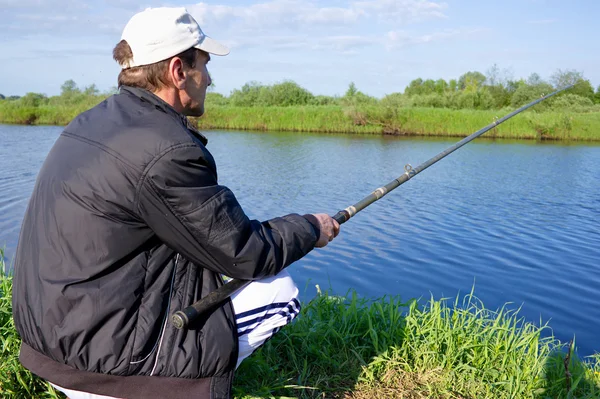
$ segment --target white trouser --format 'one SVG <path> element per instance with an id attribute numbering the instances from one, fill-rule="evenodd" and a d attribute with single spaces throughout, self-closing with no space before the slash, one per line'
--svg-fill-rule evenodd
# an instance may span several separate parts
<path id="1" fill-rule="evenodd" d="M 236 293 L 231 298 L 236 319 L 239 350 L 236 369 L 241 362 L 276 333 L 279 329 L 293 320 L 300 311 L 300 304 L 298 300 L 298 289 L 288 272 L 284 269 L 278 275 L 253 282 Z M 71 399 L 117 399 L 117 398 L 84 392 L 63 388 L 51 383 L 57 389 L 61 391 Z"/>

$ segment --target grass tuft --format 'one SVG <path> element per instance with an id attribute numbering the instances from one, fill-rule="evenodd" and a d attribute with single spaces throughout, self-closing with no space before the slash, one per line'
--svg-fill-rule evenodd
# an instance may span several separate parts
<path id="1" fill-rule="evenodd" d="M 600 353 L 582 361 L 568 348 L 553 337 L 547 325 L 536 326 L 519 317 L 518 311 L 504 307 L 495 311 L 489 310 L 471 293 L 453 302 L 431 298 L 423 307 L 414 300 L 403 302 L 396 296 L 367 300 L 351 290 L 345 297 L 322 293 L 303 306 L 300 317 L 283 329 L 241 365 L 234 381 L 234 396 L 241 399 L 256 398 L 384 398 L 529 399 L 591 399 L 600 397 Z M 3 252 L 0 248 L 0 398 L 65 398 L 47 383 L 23 368 L 18 361 L 20 342 L 12 316 L 12 275 L 7 272 Z"/>
<path id="2" fill-rule="evenodd" d="M 12 276 L 7 270 L 7 266 L 4 257 L 4 250 L 0 247 L 0 398 L 28 399 L 35 398 L 59 398 L 64 397 L 57 394 L 51 385 L 35 376 L 30 372 L 21 366 L 18 358 L 21 342 L 20 338 L 15 329 L 12 313 Z"/>

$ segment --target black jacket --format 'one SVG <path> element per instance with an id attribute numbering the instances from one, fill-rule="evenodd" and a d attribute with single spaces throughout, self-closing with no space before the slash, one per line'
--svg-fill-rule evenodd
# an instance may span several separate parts
<path id="1" fill-rule="evenodd" d="M 230 301 L 186 330 L 175 329 L 169 322 L 169 315 L 191 304 L 223 284 L 221 273 L 238 279 L 256 279 L 275 274 L 313 249 L 318 232 L 306 217 L 293 214 L 263 222 L 248 219 L 231 190 L 217 183 L 217 171 L 213 157 L 205 147 L 207 140 L 189 124 L 187 119 L 157 97 L 145 90 L 123 87 L 120 92 L 73 120 L 58 138 L 40 171 L 24 218 L 15 259 L 13 310 L 16 327 L 23 341 L 20 359 L 23 365 L 39 376 L 63 387 L 111 396 L 131 398 L 228 397 L 237 357 L 236 327 Z"/>

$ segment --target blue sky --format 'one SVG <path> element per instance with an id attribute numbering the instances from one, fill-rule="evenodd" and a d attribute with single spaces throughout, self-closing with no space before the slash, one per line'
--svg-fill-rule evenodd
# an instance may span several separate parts
<path id="1" fill-rule="evenodd" d="M 226 94 L 250 81 L 272 84 L 287 79 L 295 81 L 315 94 L 342 95 L 350 82 L 355 82 L 359 90 L 377 97 L 400 91 L 414 78 L 453 79 L 470 70 L 485 72 L 495 63 L 508 77 L 525 78 L 535 71 L 547 80 L 558 68 L 582 71 L 595 88 L 600 84 L 600 51 L 598 27 L 600 11 L 599 0 L 508 0 L 503 1 L 473 0 L 360 0 L 356 1 L 322 0 L 220 0 L 196 3 L 177 0 L 106 0 L 102 1 L 54 0 L 0 0 L 0 64 L 0 93 L 7 95 L 22 95 L 29 91 L 57 95 L 64 80 L 73 79 L 81 88 L 94 83 L 103 91 L 115 86 L 119 69 L 111 56 L 112 49 L 119 40 L 123 27 L 133 14 L 147 7 L 162 6 L 185 6 L 199 22 L 204 32 L 231 47 L 231 54 L 224 57 L 214 56 L 208 67 L 215 82 L 215 91 Z"/>

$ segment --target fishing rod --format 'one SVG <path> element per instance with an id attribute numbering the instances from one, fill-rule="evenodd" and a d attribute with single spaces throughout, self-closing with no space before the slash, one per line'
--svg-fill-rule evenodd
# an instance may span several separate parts
<path id="1" fill-rule="evenodd" d="M 476 138 L 516 115 L 541 102 L 575 85 L 569 85 L 539 98 L 499 119 L 495 119 L 493 123 L 466 137 L 447 149 L 415 168 L 408 164 L 404 168 L 405 172 L 400 176 L 384 186 L 378 188 L 360 201 L 336 213 L 333 217 L 340 225 L 346 222 L 356 214 L 432 165 Z M 184 309 L 176 312 L 171 316 L 171 321 L 174 326 L 179 329 L 185 328 L 202 314 L 216 307 L 231 295 L 251 282 L 253 280 L 243 280 L 233 279 L 198 301 Z"/>

